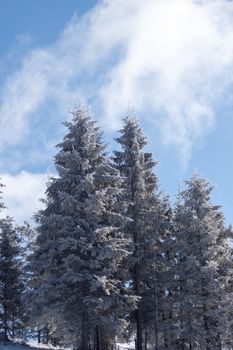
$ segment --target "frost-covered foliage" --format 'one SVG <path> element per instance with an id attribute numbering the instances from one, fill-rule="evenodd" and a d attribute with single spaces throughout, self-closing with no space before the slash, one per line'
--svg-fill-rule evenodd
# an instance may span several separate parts
<path id="1" fill-rule="evenodd" d="M 148 339 L 156 344 L 158 338 L 158 315 L 161 310 L 162 304 L 161 294 L 165 294 L 165 275 L 168 267 L 166 261 L 166 251 L 169 245 L 165 248 L 164 242 L 168 240 L 171 215 L 170 207 L 168 201 L 158 193 L 158 181 L 153 171 L 153 169 L 156 163 L 153 159 L 151 153 L 144 152 L 143 149 L 147 143 L 146 139 L 142 131 L 136 118 L 132 117 L 128 117 L 124 119 L 124 128 L 120 131 L 121 135 L 117 140 L 122 147 L 122 151 L 115 151 L 113 159 L 124 180 L 124 192 L 125 198 L 128 204 L 127 214 L 131 220 L 125 227 L 124 235 L 132 241 L 131 247 L 132 255 L 128 256 L 127 263 L 129 267 L 128 276 L 133 291 L 140 299 L 134 318 L 136 325 L 136 339 L 137 349 L 141 350 L 143 345 L 143 336 L 146 347 Z"/>
<path id="2" fill-rule="evenodd" d="M 20 246 L 19 248 L 20 236 L 18 230 L 15 226 L 13 220 L 7 217 L 0 220 L 0 311 L 1 333 L 1 338 L 5 340 L 12 338 L 17 335 L 21 326 L 23 311 L 21 301 L 22 291 L 23 287 L 21 273 Z"/>
<path id="3" fill-rule="evenodd" d="M 148 217 L 147 229 L 144 237 L 142 241 L 142 245 L 144 251 L 141 263 L 142 279 L 142 303 L 143 317 L 144 339 L 145 347 L 153 346 L 155 350 L 165 347 L 171 335 L 173 325 L 171 318 L 171 299 L 172 271 L 171 267 L 172 261 L 172 210 L 168 198 L 161 196 L 155 196 L 154 206 L 151 207 L 151 216 Z"/>
<path id="4" fill-rule="evenodd" d="M 73 113 L 73 119 L 65 124 L 67 132 L 62 142 L 57 146 L 59 150 L 55 158 L 57 177 L 51 178 L 47 187 L 44 209 L 39 211 L 35 217 L 37 224 L 36 230 L 24 226 L 24 231 L 31 237 L 26 254 L 28 261 L 26 276 L 28 280 L 24 295 L 29 317 L 26 324 L 38 332 L 38 336 L 55 345 L 70 345 L 80 350 L 113 350 L 118 342 L 124 340 L 132 343 L 136 336 L 136 350 L 148 349 L 163 350 L 226 350 L 233 349 L 233 251 L 228 241 L 233 237 L 232 228 L 225 228 L 224 219 L 219 206 L 212 205 L 210 197 L 212 188 L 207 181 L 195 176 L 186 182 L 187 187 L 180 195 L 174 211 L 168 199 L 158 188 L 158 179 L 154 172 L 155 163 L 151 153 L 144 152 L 147 141 L 136 118 L 130 116 L 124 119 L 124 124 L 117 141 L 121 150 L 115 151 L 111 161 L 107 157 L 99 129 L 86 108 L 81 108 Z M 0 220 L 1 237 L 14 237 L 14 228 L 10 219 Z M 17 244 L 12 260 L 17 267 Z M 1 250 L 2 256 L 10 251 L 7 247 Z M 12 276 L 10 268 L 4 277 Z"/>
<path id="5" fill-rule="evenodd" d="M 229 339 L 229 327 L 228 310 L 232 308 L 232 300 L 226 290 L 229 278 L 230 254 L 230 248 L 226 241 L 228 233 L 224 225 L 224 218 L 219 206 L 212 205 L 210 199 L 212 188 L 206 180 L 202 179 L 197 176 L 193 176 L 190 180 L 186 182 L 187 189 L 180 193 L 180 197 L 175 212 L 175 232 L 176 240 L 177 262 L 175 268 L 175 275 L 176 289 L 174 301 L 174 308 L 176 312 L 177 332 L 178 337 L 175 349 L 184 349 L 188 348 L 197 349 L 215 350 L 222 349 Z"/>
<path id="6" fill-rule="evenodd" d="M 124 204 L 121 191 L 122 181 L 117 169 L 113 168 L 106 157 L 99 130 L 86 109 L 82 108 L 74 112 L 72 121 L 65 123 L 68 131 L 63 140 L 58 146 L 59 150 L 55 158 L 55 163 L 59 176 L 50 180 L 47 190 L 46 208 L 36 215 L 38 236 L 35 250 L 31 258 L 31 268 L 33 275 L 31 282 L 32 293 L 30 297 L 34 306 L 34 312 L 37 316 L 36 320 L 38 324 L 48 323 L 51 333 L 60 338 L 64 336 L 84 350 L 90 345 L 97 342 L 97 347 L 109 349 L 116 336 L 125 325 L 125 315 L 134 299 L 124 292 L 125 286 L 119 278 L 121 269 L 124 269 L 122 262 L 128 254 L 128 241 L 121 232 L 128 221 L 124 214 Z"/>

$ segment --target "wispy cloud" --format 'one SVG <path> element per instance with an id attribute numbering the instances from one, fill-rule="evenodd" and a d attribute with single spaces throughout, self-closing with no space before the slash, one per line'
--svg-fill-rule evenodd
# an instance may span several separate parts
<path id="1" fill-rule="evenodd" d="M 1 181 L 6 187 L 3 188 L 3 201 L 6 207 L 2 214 L 6 215 L 13 216 L 18 224 L 22 224 L 25 220 L 29 222 L 32 220 L 32 216 L 42 205 L 39 199 L 44 198 L 45 187 L 48 180 L 48 174 L 36 174 L 23 171 L 18 174 L 14 176 L 10 174 L 0 174 Z"/>
<path id="2" fill-rule="evenodd" d="M 26 54 L 22 61 L 21 67 L 4 82 L 0 99 L 0 152 L 9 145 L 21 143 L 23 139 L 39 130 L 50 138 L 54 136 L 51 129 L 65 118 L 67 109 L 74 105 L 77 97 L 92 104 L 96 115 L 102 115 L 101 121 L 109 128 L 119 128 L 119 118 L 126 112 L 128 103 L 136 109 L 141 117 L 158 126 L 163 143 L 177 147 L 183 160 L 188 161 L 195 142 L 212 128 L 216 119 L 215 108 L 219 104 L 233 82 L 233 3 L 225 0 L 136 0 L 132 1 L 116 0 L 104 0 L 82 17 L 73 16 L 56 43 L 48 47 L 33 49 Z M 47 118 L 42 115 L 47 112 L 45 106 L 53 108 L 53 113 L 49 112 Z"/>

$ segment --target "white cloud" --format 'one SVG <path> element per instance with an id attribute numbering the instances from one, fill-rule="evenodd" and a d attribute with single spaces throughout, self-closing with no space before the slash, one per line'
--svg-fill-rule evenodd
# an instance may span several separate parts
<path id="1" fill-rule="evenodd" d="M 48 174 L 31 173 L 23 171 L 18 174 L 14 175 L 8 174 L 0 174 L 1 181 L 5 186 L 2 191 L 3 191 L 2 198 L 3 196 L 3 201 L 7 209 L 4 209 L 2 214 L 11 216 L 15 218 L 17 224 L 22 224 L 25 220 L 30 222 L 34 213 L 40 208 L 42 207 L 42 203 L 38 200 L 44 197 L 44 193 L 46 188 L 46 183 L 48 179 Z"/>
<path id="2" fill-rule="evenodd" d="M 40 110 L 45 103 L 54 105 L 57 122 L 64 120 L 65 112 L 78 98 L 91 101 L 94 111 L 98 111 L 106 127 L 119 127 L 119 118 L 126 112 L 128 104 L 133 105 L 140 115 L 158 126 L 165 145 L 176 145 L 184 161 L 188 161 L 194 143 L 211 129 L 216 119 L 215 108 L 233 82 L 233 3 L 225 0 L 136 0 L 132 1 L 118 0 L 106 0 L 101 2 L 81 18 L 74 17 L 67 26 L 57 42 L 49 47 L 34 49 L 25 56 L 21 68 L 8 78 L 2 89 L 3 93 L 0 100 L 0 151 L 8 145 L 20 143 L 30 129 L 30 122 L 36 118 L 40 119 Z M 47 125 L 52 121 L 46 120 Z"/>

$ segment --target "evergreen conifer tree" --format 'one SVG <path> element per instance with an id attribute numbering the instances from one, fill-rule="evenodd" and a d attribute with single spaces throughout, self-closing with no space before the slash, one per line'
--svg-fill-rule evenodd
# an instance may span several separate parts
<path id="1" fill-rule="evenodd" d="M 122 151 L 115 151 L 113 159 L 117 169 L 119 169 L 124 180 L 124 193 L 128 208 L 127 214 L 131 220 L 125 228 L 125 236 L 132 240 L 131 248 L 132 254 L 128 259 L 129 272 L 127 281 L 131 281 L 131 287 L 133 291 L 140 299 L 135 315 L 136 333 L 136 346 L 137 350 L 142 350 L 144 336 L 145 348 L 147 345 L 148 335 L 153 328 L 153 342 L 158 350 L 158 312 L 155 305 L 159 305 L 158 300 L 158 291 L 165 292 L 165 286 L 162 282 L 162 272 L 165 259 L 160 249 L 168 234 L 168 228 L 170 220 L 170 207 L 168 210 L 168 204 L 158 192 L 158 182 L 157 178 L 153 172 L 153 168 L 156 163 L 152 158 L 151 153 L 144 152 L 143 149 L 147 142 L 140 127 L 136 118 L 132 117 L 128 117 L 124 119 L 124 128 L 120 131 L 121 135 L 116 141 L 122 146 Z"/>
<path id="2" fill-rule="evenodd" d="M 227 336 L 229 325 L 227 318 L 229 304 L 229 300 L 226 292 L 230 254 L 229 246 L 226 240 L 228 234 L 224 224 L 224 218 L 219 206 L 212 205 L 210 198 L 212 188 L 206 180 L 202 179 L 197 176 L 193 176 L 189 181 L 186 181 L 187 189 L 180 193 L 180 198 L 175 211 L 175 228 L 177 261 L 174 274 L 176 278 L 177 287 L 176 294 L 177 299 L 175 303 L 178 317 L 178 327 L 180 331 L 178 334 L 178 342 L 174 348 L 181 349 L 196 349 L 203 348 L 207 350 L 218 350 L 222 349 Z"/>
<path id="3" fill-rule="evenodd" d="M 125 321 L 124 317 L 128 307 L 134 302 L 134 298 L 127 295 L 124 291 L 125 287 L 121 280 L 120 276 L 124 271 L 123 259 L 128 255 L 128 241 L 121 232 L 127 221 L 121 194 L 121 178 L 118 171 L 112 167 L 105 154 L 105 148 L 102 143 L 99 129 L 91 118 L 87 109 L 82 108 L 74 112 L 72 121 L 65 123 L 68 131 L 63 140 L 58 146 L 59 151 L 55 158 L 55 163 L 59 177 L 51 179 L 46 192 L 45 209 L 39 212 L 36 217 L 38 224 L 38 237 L 36 243 L 36 248 L 31 258 L 31 269 L 34 275 L 31 283 L 33 303 L 40 323 L 51 322 L 49 327 L 55 330 L 59 338 L 66 333 L 71 340 L 72 335 L 79 345 L 80 349 L 86 350 L 92 346 L 99 350 L 104 349 L 110 349 L 114 346 L 115 338 Z"/>
<path id="4" fill-rule="evenodd" d="M 22 305 L 21 301 L 23 285 L 21 275 L 20 246 L 19 247 L 20 239 L 19 233 L 12 220 L 9 216 L 0 220 L 0 296 L 0 316 L 2 332 L 2 339 L 6 341 L 10 338 L 14 338 L 21 325 L 22 317 Z"/>

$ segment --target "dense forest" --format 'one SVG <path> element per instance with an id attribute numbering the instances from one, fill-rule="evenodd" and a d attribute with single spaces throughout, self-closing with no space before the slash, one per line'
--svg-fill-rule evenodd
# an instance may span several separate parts
<path id="1" fill-rule="evenodd" d="M 57 346 L 70 347 L 80 350 L 114 350 L 119 343 L 135 343 L 135 350 L 181 350 L 190 349 L 214 350 L 233 349 L 233 291 L 232 228 L 225 225 L 221 206 L 213 204 L 211 200 L 212 187 L 207 180 L 195 175 L 184 183 L 184 188 L 178 193 L 176 203 L 172 204 L 167 196 L 159 190 L 159 182 L 156 172 L 156 161 L 145 149 L 147 141 L 137 119 L 130 115 L 123 119 L 123 125 L 116 140 L 118 147 L 109 154 L 102 140 L 102 132 L 86 108 L 81 107 L 73 112 L 72 121 L 64 123 L 68 132 L 57 146 L 58 151 L 54 159 L 57 175 L 49 180 L 42 209 L 34 214 L 34 224 L 18 226 L 10 216 L 0 219 L 0 337 L 4 341 L 15 339 L 27 339 L 36 335 L 39 341 Z"/>

